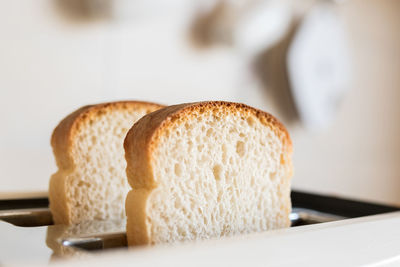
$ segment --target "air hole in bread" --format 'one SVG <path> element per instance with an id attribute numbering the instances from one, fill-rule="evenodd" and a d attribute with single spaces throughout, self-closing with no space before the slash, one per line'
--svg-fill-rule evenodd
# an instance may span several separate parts
<path id="1" fill-rule="evenodd" d="M 188 140 L 187 145 L 188 143 L 188 148 L 187 146 L 188 150 L 189 151 L 193 146 L 193 141 L 192 140 Z"/>
<path id="2" fill-rule="evenodd" d="M 247 122 L 249 126 L 253 126 L 255 122 L 254 118 L 250 117 L 248 117 L 247 120 Z"/>
<path id="3" fill-rule="evenodd" d="M 284 165 L 285 163 L 285 156 L 282 154 L 281 153 L 280 160 L 281 165 Z"/>
<path id="4" fill-rule="evenodd" d="M 240 141 L 237 141 L 236 146 L 236 153 L 241 157 L 243 157 L 245 154 L 245 146 L 244 142 Z"/>
<path id="5" fill-rule="evenodd" d="M 227 144 L 223 144 L 222 147 L 222 162 L 223 164 L 227 164 L 228 154 L 228 149 L 226 145 Z"/>
<path id="6" fill-rule="evenodd" d="M 223 196 L 222 190 L 221 192 L 219 192 L 217 200 L 219 202 L 222 200 Z"/>
<path id="7" fill-rule="evenodd" d="M 202 152 L 203 148 L 204 148 L 204 144 L 200 144 L 202 145 L 198 145 L 197 148 L 198 152 Z"/>
<path id="8" fill-rule="evenodd" d="M 181 177 L 182 173 L 182 169 L 180 164 L 176 163 L 174 167 L 174 172 L 176 176 Z"/>
<path id="9" fill-rule="evenodd" d="M 213 129 L 211 128 L 209 128 L 206 133 L 207 138 L 208 137 L 211 137 L 213 134 Z"/>
<path id="10" fill-rule="evenodd" d="M 215 180 L 220 180 L 222 176 L 223 169 L 221 165 L 218 164 L 214 166 L 213 169 L 213 173 Z"/>

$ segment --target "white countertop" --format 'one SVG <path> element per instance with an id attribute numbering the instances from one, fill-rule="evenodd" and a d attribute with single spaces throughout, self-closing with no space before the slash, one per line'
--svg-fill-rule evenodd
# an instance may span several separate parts
<path id="1" fill-rule="evenodd" d="M 400 266 L 400 212 L 386 214 L 307 226 L 303 226 L 220 240 L 215 240 L 171 246 L 142 248 L 135 248 L 128 251 L 112 251 L 99 254 L 92 258 L 54 263 L 61 266 L 119 266 L 123 265 L 138 266 L 209 266 L 222 264 L 232 266 L 254 265 L 285 266 Z M 2 264 L 23 263 L 28 263 L 19 257 L 13 260 L 8 256 L 4 262 L 4 255 L 12 255 L 17 247 L 25 253 L 32 251 L 33 255 L 42 255 L 45 259 L 39 259 L 34 257 L 28 261 L 30 265 L 36 263 L 41 266 L 49 263 L 50 251 L 44 246 L 43 227 L 38 229 L 30 228 L 19 228 L 19 237 L 28 236 L 26 243 L 12 245 L 13 236 L 15 236 L 15 227 L 0 222 L 0 229 L 2 236 L 0 245 Z M 37 245 L 35 249 L 30 248 L 35 241 Z"/>

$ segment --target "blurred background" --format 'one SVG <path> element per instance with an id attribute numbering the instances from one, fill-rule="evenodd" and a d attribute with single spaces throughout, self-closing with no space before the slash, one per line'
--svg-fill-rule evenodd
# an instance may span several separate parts
<path id="1" fill-rule="evenodd" d="M 50 176 L 56 169 L 50 145 L 50 137 L 53 129 L 63 117 L 83 105 L 107 101 L 126 99 L 144 100 L 168 104 L 206 100 L 224 100 L 242 102 L 269 112 L 279 118 L 288 128 L 294 142 L 294 167 L 293 188 L 301 190 L 390 204 L 400 204 L 400 52 L 400 0 L 349 0 L 345 1 L 277 0 L 57 0 L 0 1 L 0 198 L 14 197 L 21 193 L 45 194 Z"/>

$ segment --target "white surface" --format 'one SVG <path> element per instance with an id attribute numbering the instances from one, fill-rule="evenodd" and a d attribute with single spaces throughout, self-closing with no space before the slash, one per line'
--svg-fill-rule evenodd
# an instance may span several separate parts
<path id="1" fill-rule="evenodd" d="M 207 241 L 202 243 L 153 248 L 133 249 L 128 252 L 117 252 L 101 254 L 90 260 L 68 261 L 57 266 L 151 266 L 222 266 L 288 266 L 383 266 L 400 264 L 400 212 L 329 223 L 287 229 L 223 240 Z"/>
<path id="2" fill-rule="evenodd" d="M 91 259 L 67 260 L 54 266 L 219 266 L 223 265 L 228 266 L 340 266 L 400 266 L 400 212 L 381 215 L 372 216 L 329 223 L 298 227 L 220 240 L 213 240 L 196 243 L 162 247 L 136 248 L 126 251 L 111 251 L 94 255 Z M 47 227 L 18 227 L 0 221 L 0 265 L 9 266 L 18 265 L 41 266 L 49 264 L 52 252 L 45 244 L 46 233 Z"/>
<path id="3" fill-rule="evenodd" d="M 26 265 L 29 263 L 47 264 L 48 263 L 53 252 L 46 244 L 46 234 L 47 228 L 46 226 L 38 227 L 18 227 L 0 220 L 0 267 L 4 264 L 17 264 Z"/>

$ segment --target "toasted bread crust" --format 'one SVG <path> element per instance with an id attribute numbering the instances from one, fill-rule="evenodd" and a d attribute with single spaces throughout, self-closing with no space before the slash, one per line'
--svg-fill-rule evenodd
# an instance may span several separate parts
<path id="1" fill-rule="evenodd" d="M 55 223 L 71 224 L 70 215 L 71 213 L 66 196 L 65 179 L 65 173 L 72 172 L 75 167 L 74 156 L 74 150 L 73 143 L 82 126 L 87 123 L 106 113 L 117 110 L 131 110 L 144 109 L 151 112 L 164 106 L 161 105 L 147 102 L 135 101 L 118 101 L 85 106 L 77 110 L 69 115 L 60 122 L 53 132 L 51 139 L 51 144 L 55 158 L 58 170 L 50 179 L 49 192 L 50 208 L 52 212 Z"/>
<path id="2" fill-rule="evenodd" d="M 93 119 L 102 114 L 116 109 L 125 110 L 142 108 L 151 111 L 165 107 L 161 105 L 153 103 L 140 101 L 119 101 L 115 102 L 110 102 L 84 106 L 69 115 L 60 122 L 53 132 L 51 139 L 51 144 L 56 160 L 57 166 L 61 169 L 67 169 L 73 167 L 74 160 L 72 154 L 71 156 L 72 142 L 82 124 Z"/>
<path id="3" fill-rule="evenodd" d="M 149 231 L 146 219 L 147 200 L 141 198 L 150 196 L 153 189 L 157 187 L 157 178 L 153 176 L 152 166 L 151 165 L 153 153 L 157 147 L 161 136 L 178 120 L 181 122 L 195 118 L 205 112 L 209 112 L 213 113 L 214 109 L 222 110 L 224 114 L 233 114 L 239 111 L 241 115 L 256 117 L 265 125 L 269 127 L 275 132 L 282 142 L 284 151 L 287 156 L 284 163 L 291 165 L 292 143 L 288 132 L 281 122 L 271 115 L 267 113 L 244 104 L 238 103 L 219 101 L 188 103 L 166 107 L 145 116 L 135 123 L 133 127 L 129 130 L 124 142 L 125 153 L 125 157 L 127 161 L 127 172 L 128 182 L 134 190 L 129 193 L 130 197 L 127 199 L 126 206 L 127 215 L 134 208 L 135 212 L 134 226 L 128 221 L 127 227 L 128 245 L 141 245 L 150 243 Z M 133 196 L 135 191 L 140 189 L 140 196 Z M 290 202 L 286 204 L 290 207 Z M 143 192 L 147 190 L 147 194 Z"/>

